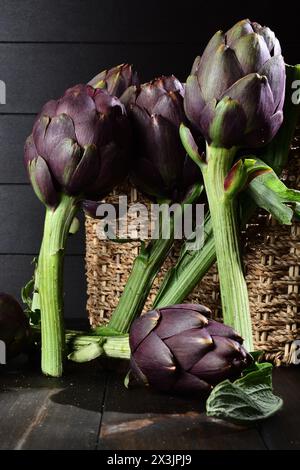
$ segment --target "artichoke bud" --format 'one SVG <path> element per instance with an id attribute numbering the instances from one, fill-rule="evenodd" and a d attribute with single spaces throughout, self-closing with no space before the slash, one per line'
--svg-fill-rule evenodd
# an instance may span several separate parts
<path id="1" fill-rule="evenodd" d="M 122 99 L 126 106 L 133 125 L 134 139 L 134 148 L 133 152 L 136 160 L 130 173 L 131 182 L 143 193 L 158 200 L 182 201 L 190 187 L 200 178 L 200 172 L 196 165 L 188 159 L 180 141 L 179 132 L 180 125 L 185 119 L 183 104 L 183 87 L 180 81 L 174 76 L 167 77 L 163 76 L 141 86 L 128 89 Z"/>
<path id="2" fill-rule="evenodd" d="M 257 147 L 267 144 L 276 134 L 283 120 L 283 110 L 286 76 L 284 63 L 279 42 L 272 31 L 248 20 L 243 20 L 237 24 L 226 33 L 220 31 L 215 34 L 208 44 L 201 58 L 196 58 L 192 71 L 191 78 L 187 80 L 184 100 L 185 112 L 193 127 L 202 133 L 208 143 L 217 146 L 226 146 Z M 228 118 L 223 116 L 225 103 L 221 101 L 226 97 L 238 102 L 228 110 Z M 228 123 L 232 120 L 232 126 Z M 224 128 L 220 127 L 224 122 Z"/>
<path id="3" fill-rule="evenodd" d="M 245 187 L 248 179 L 248 174 L 247 169 L 242 159 L 240 159 L 234 165 L 229 172 L 225 178 L 224 183 L 224 188 L 226 197 L 232 198 Z"/>
<path id="4" fill-rule="evenodd" d="M 56 101 L 50 101 L 44 106 L 34 125 L 32 134 L 25 147 L 25 163 L 29 173 L 30 179 L 39 198 L 48 206 L 55 207 L 58 201 L 57 193 L 65 193 L 76 196 L 93 198 L 104 197 L 113 187 L 124 179 L 128 171 L 129 151 L 131 134 L 125 109 L 117 97 L 110 95 L 107 90 L 95 89 L 88 85 L 79 84 L 67 90 L 63 96 Z M 92 186 L 93 192 L 88 191 Z"/>
<path id="5" fill-rule="evenodd" d="M 162 391 L 174 393 L 195 394 L 206 394 L 210 392 L 214 385 L 226 379 L 234 379 L 240 376 L 242 370 L 248 366 L 252 361 L 251 357 L 242 346 L 243 339 L 231 328 L 208 318 L 211 312 L 205 306 L 194 304 L 181 304 L 162 308 L 146 313 L 133 322 L 130 333 L 131 361 L 131 371 L 137 381 Z"/>

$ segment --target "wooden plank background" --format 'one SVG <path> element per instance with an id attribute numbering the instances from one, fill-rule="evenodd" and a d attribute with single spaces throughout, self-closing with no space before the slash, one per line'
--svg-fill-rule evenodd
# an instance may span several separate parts
<path id="1" fill-rule="evenodd" d="M 163 0 L 152 0 L 146 3 L 139 0 L 50 0 L 0 0 L 0 79 L 6 82 L 7 90 L 7 103 L 0 106 L 0 211 L 1 215 L 0 234 L 0 290 L 9 292 L 19 297 L 20 289 L 32 273 L 31 259 L 37 254 L 40 242 L 43 222 L 43 208 L 34 195 L 28 183 L 22 163 L 23 144 L 26 137 L 30 132 L 34 117 L 44 102 L 53 97 L 58 97 L 69 85 L 86 81 L 103 69 L 122 62 L 133 63 L 144 81 L 158 75 L 174 73 L 183 81 L 187 76 L 194 57 L 201 52 L 208 38 L 218 29 L 226 29 L 239 19 L 247 17 L 268 25 L 276 31 L 283 44 L 286 61 L 292 63 L 299 61 L 300 40 L 298 34 L 299 14 L 296 10 L 296 2 L 284 2 L 285 9 L 275 2 L 263 0 L 237 6 L 235 2 L 205 2 L 189 0 L 180 3 Z M 68 317 L 85 316 L 84 236 L 83 231 L 69 242 L 66 264 L 66 313 Z"/>

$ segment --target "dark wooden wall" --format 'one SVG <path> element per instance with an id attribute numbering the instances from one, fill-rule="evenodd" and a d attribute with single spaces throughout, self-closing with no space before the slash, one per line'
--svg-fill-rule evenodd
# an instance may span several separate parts
<path id="1" fill-rule="evenodd" d="M 57 97 L 70 85 L 80 82 L 85 82 L 102 69 L 124 62 L 133 63 L 140 73 L 142 80 L 148 80 L 157 75 L 174 73 L 183 81 L 187 75 L 194 57 L 201 52 L 208 38 L 218 29 L 228 28 L 237 20 L 247 17 L 266 24 L 275 29 L 284 46 L 285 57 L 290 63 L 300 61 L 300 40 L 299 31 L 300 17 L 296 1 L 284 2 L 280 7 L 275 1 L 239 2 L 223 2 L 147 0 L 0 0 L 0 77 L 7 85 L 7 103 L 0 106 L 0 217 L 0 290 L 19 296 L 21 286 L 30 278 L 32 271 L 31 260 L 38 252 L 42 231 L 44 209 L 31 190 L 23 168 L 22 157 L 24 139 L 30 132 L 34 117 L 43 103 L 53 97 Z M 84 234 L 82 229 L 69 243 L 66 261 L 66 312 L 69 317 L 77 317 L 85 315 Z"/>

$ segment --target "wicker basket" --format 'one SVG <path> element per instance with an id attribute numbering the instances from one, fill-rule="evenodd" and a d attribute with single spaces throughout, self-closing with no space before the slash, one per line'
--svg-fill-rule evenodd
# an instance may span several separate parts
<path id="1" fill-rule="evenodd" d="M 276 365 L 294 363 L 299 363 L 300 333 L 300 313 L 298 305 L 298 297 L 300 283 L 299 268 L 300 244 L 300 225 L 282 226 L 265 213 L 261 212 L 250 221 L 244 234 L 243 252 L 249 294 L 255 347 L 265 351 L 266 358 L 273 361 Z M 98 222 L 86 216 L 86 264 L 88 299 L 87 306 L 90 322 L 94 326 L 108 322 L 126 283 L 134 259 L 138 253 L 139 243 L 135 242 L 122 244 L 101 240 L 97 236 L 96 231 Z M 221 320 L 220 300 L 217 270 L 214 265 L 204 278 L 185 301 L 198 302 L 207 305 L 212 311 L 214 318 Z M 283 175 L 289 187 L 300 189 L 300 131 L 294 141 L 289 161 L 289 167 Z M 176 261 L 179 249 L 175 247 L 169 255 L 155 281 L 144 310 L 149 309 L 162 278 L 171 265 Z M 126 187 L 129 202 L 141 201 L 145 202 L 135 189 Z M 125 192 L 123 187 L 108 198 L 109 202 L 113 202 L 117 195 Z"/>

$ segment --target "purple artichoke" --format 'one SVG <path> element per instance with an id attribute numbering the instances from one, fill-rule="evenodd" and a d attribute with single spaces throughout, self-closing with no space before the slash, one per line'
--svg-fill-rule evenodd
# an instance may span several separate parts
<path id="1" fill-rule="evenodd" d="M 104 70 L 94 77 L 88 84 L 95 88 L 106 89 L 109 94 L 113 96 L 119 97 L 131 86 L 139 86 L 139 80 L 137 72 L 133 71 L 132 66 L 128 64 L 122 64 L 112 68 L 108 70 Z"/>
<path id="2" fill-rule="evenodd" d="M 64 253 L 71 226 L 82 201 L 86 199 L 100 199 L 110 192 L 126 175 L 128 171 L 129 146 L 131 141 L 131 133 L 125 109 L 117 97 L 113 97 L 105 89 L 96 89 L 89 85 L 80 84 L 68 89 L 61 99 L 49 101 L 43 108 L 34 125 L 32 134 L 27 140 L 25 147 L 25 162 L 31 183 L 39 199 L 47 206 L 42 243 L 36 273 L 36 282 L 38 286 L 41 317 L 42 345 L 42 370 L 47 375 L 58 377 L 62 374 L 65 355 L 65 337 L 63 319 L 63 271 Z"/>
<path id="3" fill-rule="evenodd" d="M 29 334 L 29 323 L 27 318 L 18 302 L 11 296 L 5 293 L 0 293 L 0 340 L 4 342 L 6 346 L 6 353 L 8 358 L 14 357 L 21 352 L 26 346 Z"/>
<path id="4" fill-rule="evenodd" d="M 141 192 L 153 197 L 175 201 L 181 200 L 188 190 L 200 177 L 200 171 L 187 155 L 181 144 L 179 136 L 179 126 L 185 119 L 183 105 L 184 88 L 180 81 L 173 76 L 168 77 L 162 77 L 139 87 L 131 87 L 122 95 L 122 101 L 126 106 L 129 117 L 133 125 L 134 144 L 133 153 L 134 160 L 130 177 L 131 181 Z"/>
<path id="5" fill-rule="evenodd" d="M 211 314 L 209 309 L 201 305 L 191 304 L 181 304 L 167 307 L 148 312 L 133 322 L 130 333 L 131 363 L 131 371 L 138 381 L 162 391 L 182 393 L 208 393 L 214 385 L 226 379 L 234 379 L 240 376 L 242 370 L 252 362 L 252 358 L 242 346 L 243 339 L 231 328 L 206 317 Z"/>
<path id="6" fill-rule="evenodd" d="M 34 125 L 32 135 L 26 140 L 25 151 L 25 162 L 31 183 L 37 195 L 44 204 L 51 207 L 56 207 L 59 201 L 59 193 L 64 192 L 71 195 L 77 195 L 100 199 L 125 177 L 128 170 L 128 148 L 130 140 L 130 134 L 125 109 L 118 99 L 109 95 L 106 90 L 95 89 L 87 85 L 76 85 L 66 91 L 62 98 L 50 101 L 44 106 Z"/>
<path id="7" fill-rule="evenodd" d="M 214 35 L 208 44 L 201 58 L 196 58 L 191 74 L 187 79 L 184 103 L 186 115 L 196 130 L 200 131 L 208 143 L 221 147 L 243 146 L 258 147 L 268 143 L 278 131 L 283 119 L 283 109 L 285 90 L 285 65 L 279 42 L 274 33 L 268 28 L 248 20 L 244 20 L 239 22 L 226 33 L 219 31 Z"/>

